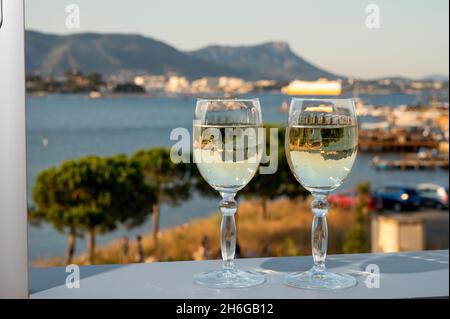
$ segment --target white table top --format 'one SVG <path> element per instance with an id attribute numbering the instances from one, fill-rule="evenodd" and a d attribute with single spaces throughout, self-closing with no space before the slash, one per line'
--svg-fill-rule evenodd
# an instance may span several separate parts
<path id="1" fill-rule="evenodd" d="M 327 257 L 327 266 L 331 271 L 353 274 L 358 280 L 358 284 L 355 288 L 333 291 L 320 291 L 304 290 L 288 287 L 283 284 L 283 276 L 290 272 L 307 270 L 311 266 L 312 257 L 251 258 L 238 260 L 235 264 L 242 269 L 252 269 L 266 273 L 266 282 L 260 286 L 242 289 L 213 289 L 196 286 L 192 282 L 193 275 L 203 271 L 219 268 L 222 264 L 220 260 L 176 262 L 162 262 L 142 264 L 106 265 L 84 266 L 80 267 L 80 287 L 69 289 L 65 284 L 67 275 L 64 267 L 30 269 L 30 298 L 157 298 L 180 299 L 199 299 L 206 298 L 237 299 L 244 298 L 248 299 L 335 298 L 400 298 L 445 297 L 449 296 L 449 254 L 448 250 L 403 253 L 336 255 Z M 380 288 L 368 288 L 365 282 L 368 274 L 365 267 L 370 264 L 376 264 L 380 270 Z"/>

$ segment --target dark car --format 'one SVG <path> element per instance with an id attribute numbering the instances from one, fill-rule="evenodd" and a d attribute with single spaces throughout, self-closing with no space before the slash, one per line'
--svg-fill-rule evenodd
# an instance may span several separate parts
<path id="1" fill-rule="evenodd" d="M 412 210 L 416 210 L 420 205 L 421 201 L 418 193 L 414 188 L 401 186 L 394 186 L 390 185 L 376 188 L 372 194 L 373 205 L 377 210 L 382 211 L 388 209 L 392 209 L 397 212 Z"/>

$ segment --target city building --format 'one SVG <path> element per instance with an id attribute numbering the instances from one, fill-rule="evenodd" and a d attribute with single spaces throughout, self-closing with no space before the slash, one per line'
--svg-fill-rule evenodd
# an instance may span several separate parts
<path id="1" fill-rule="evenodd" d="M 146 92 L 163 92 L 167 83 L 167 77 L 164 75 L 139 75 L 134 78 L 134 84 L 140 86 L 144 88 Z"/>
<path id="2" fill-rule="evenodd" d="M 190 84 L 187 78 L 182 76 L 173 75 L 168 78 L 168 80 L 164 87 L 164 91 L 168 93 L 189 93 L 191 88 Z"/>

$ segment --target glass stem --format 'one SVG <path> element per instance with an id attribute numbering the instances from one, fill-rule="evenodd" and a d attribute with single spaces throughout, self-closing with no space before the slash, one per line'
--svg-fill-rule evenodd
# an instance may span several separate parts
<path id="1" fill-rule="evenodd" d="M 222 214 L 221 229 L 221 250 L 223 261 L 223 268 L 230 270 L 235 269 L 234 260 L 236 248 L 236 230 L 235 215 L 237 208 L 237 203 L 235 199 L 234 200 L 235 193 L 221 193 L 223 199 L 220 202 L 219 207 Z"/>
<path id="2" fill-rule="evenodd" d="M 312 236 L 311 240 L 312 250 L 312 254 L 314 262 L 313 270 L 317 272 L 326 272 L 325 261 L 327 253 L 328 236 L 328 232 L 326 216 L 328 213 L 328 208 L 327 195 L 320 193 L 313 193 L 313 200 L 311 204 L 312 211 L 314 215 L 312 223 Z"/>

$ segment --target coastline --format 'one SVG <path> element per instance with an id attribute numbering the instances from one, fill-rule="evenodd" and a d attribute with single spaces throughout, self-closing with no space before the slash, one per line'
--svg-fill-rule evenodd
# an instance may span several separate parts
<path id="1" fill-rule="evenodd" d="M 53 94 L 43 98 L 29 97 L 26 104 L 27 108 L 27 178 L 29 207 L 33 206 L 31 195 L 36 176 L 43 169 L 58 165 L 65 160 L 77 158 L 90 154 L 101 156 L 109 156 L 113 154 L 132 154 L 138 149 L 148 149 L 154 147 L 170 147 L 175 143 L 168 138 L 173 127 L 192 127 L 192 116 L 194 100 L 164 98 L 155 96 L 148 99 L 139 97 L 91 99 L 73 94 Z M 414 186 L 419 183 L 432 183 L 448 185 L 448 174 L 442 174 L 441 170 L 430 171 L 426 170 L 412 171 L 377 171 L 370 166 L 372 158 L 375 154 L 360 152 L 352 173 L 338 192 L 351 188 L 357 183 L 369 180 L 374 187 L 392 179 L 405 185 Z M 64 254 L 67 239 L 65 233 L 60 233 L 48 224 L 43 224 L 41 228 L 29 226 L 29 257 L 31 261 Z M 218 200 L 199 196 L 195 193 L 193 198 L 175 207 L 163 206 L 160 223 L 162 229 L 184 223 L 195 218 L 204 217 L 216 209 Z M 255 94 L 261 101 L 265 121 L 272 123 L 285 123 L 287 114 L 278 111 L 279 107 L 287 97 L 281 94 Z M 138 235 L 146 233 L 151 227 L 151 219 L 141 226 L 130 230 L 120 228 L 113 232 L 98 236 L 97 241 L 99 245 L 106 244 L 112 240 L 126 235 L 133 239 Z M 417 96 L 399 94 L 385 96 L 360 96 L 373 105 L 397 105 L 415 103 Z M 80 239 L 77 243 L 77 253 L 83 251 L 87 244 L 86 240 Z M 389 160 L 400 155 L 387 153 L 382 155 Z M 152 122 L 156 110 L 160 120 L 156 123 Z"/>

